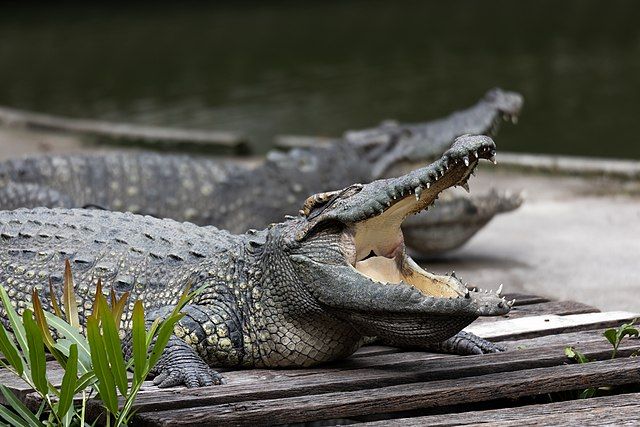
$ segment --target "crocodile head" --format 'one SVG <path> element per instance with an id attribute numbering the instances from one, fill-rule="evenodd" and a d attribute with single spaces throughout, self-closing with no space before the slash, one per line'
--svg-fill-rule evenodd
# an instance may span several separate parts
<path id="1" fill-rule="evenodd" d="M 480 159 L 493 159 L 496 147 L 490 137 L 482 136 L 461 136 L 436 162 L 397 178 L 378 180 L 365 185 L 354 185 L 339 191 L 314 195 L 307 200 L 301 212 L 301 216 L 286 223 L 287 251 L 299 284 L 312 301 L 326 311 L 350 324 L 363 335 L 385 337 L 399 343 L 409 344 L 441 341 L 452 336 L 479 316 L 505 314 L 512 305 L 498 294 L 471 291 L 454 275 L 436 275 L 423 270 L 406 254 L 401 225 L 407 216 L 424 210 L 434 202 L 440 192 L 449 187 L 465 184 Z"/>
<path id="2" fill-rule="evenodd" d="M 418 124 L 402 124 L 392 121 L 387 121 L 375 128 L 348 132 L 343 136 L 348 143 L 356 145 L 365 151 L 367 160 L 373 164 L 373 177 L 395 176 L 427 161 L 432 161 L 440 157 L 444 151 L 448 149 L 455 138 L 465 134 L 482 134 L 495 137 L 503 120 L 516 123 L 524 102 L 522 95 L 497 88 L 490 90 L 474 105 L 467 109 L 455 112 L 442 119 Z"/>

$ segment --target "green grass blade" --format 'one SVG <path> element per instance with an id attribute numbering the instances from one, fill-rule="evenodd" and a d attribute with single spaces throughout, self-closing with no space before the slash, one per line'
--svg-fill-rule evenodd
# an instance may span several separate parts
<path id="1" fill-rule="evenodd" d="M 56 412 L 59 418 L 61 419 L 66 416 L 73 402 L 73 398 L 75 393 L 77 380 L 78 354 L 77 345 L 73 344 L 70 348 L 70 351 L 65 370 L 60 390 L 60 396 Z"/>
<path id="2" fill-rule="evenodd" d="M 38 326 L 33 317 L 32 310 L 26 309 L 23 313 L 23 323 L 26 331 L 29 350 L 29 357 L 31 372 L 31 378 L 37 390 L 43 395 L 48 394 L 48 384 L 46 374 L 46 359 L 42 334 Z"/>
<path id="3" fill-rule="evenodd" d="M 105 297 L 101 295 L 99 298 L 100 310 L 100 315 L 106 354 L 111 367 L 111 371 L 116 384 L 122 396 L 127 396 L 128 388 L 127 372 L 122 351 L 122 347 L 115 321 L 106 301 Z"/>
<path id="4" fill-rule="evenodd" d="M 137 300 L 135 303 L 132 315 L 132 338 L 134 367 L 134 378 L 136 383 L 140 382 L 144 379 L 144 374 L 147 370 L 147 352 L 145 322 L 143 305 L 141 301 Z"/>
<path id="5" fill-rule="evenodd" d="M 63 304 L 67 322 L 72 326 L 80 329 L 80 325 L 77 307 L 77 302 L 74 290 L 74 284 L 69 259 L 65 260 L 65 268 L 63 288 Z"/>
<path id="6" fill-rule="evenodd" d="M 21 320 L 13 306 L 7 293 L 3 286 L 0 286 L 0 298 L 2 301 L 10 323 L 11 329 L 21 350 L 26 360 L 30 359 L 29 358 L 28 344 L 27 342 L 25 330 L 22 324 Z"/>
<path id="7" fill-rule="evenodd" d="M 174 330 L 174 326 L 185 314 L 180 313 L 171 316 L 163 321 L 158 331 L 157 337 L 150 356 L 148 365 L 149 369 L 153 368 L 159 359 L 167 344 Z"/>
<path id="8" fill-rule="evenodd" d="M 105 406 L 111 413 L 116 414 L 118 411 L 118 402 L 115 382 L 108 363 L 107 356 L 105 352 L 105 344 L 100 331 L 98 318 L 91 316 L 87 320 L 87 336 L 91 350 L 91 357 L 94 371 L 98 380 L 98 389 Z"/>
<path id="9" fill-rule="evenodd" d="M 22 376 L 24 369 L 24 363 L 14 342 L 8 335 L 6 330 L 0 322 L 0 350 L 11 366 L 15 369 L 18 374 L 18 376 Z"/>
<path id="10" fill-rule="evenodd" d="M 11 419 L 6 419 L 13 425 L 35 427 L 41 427 L 43 425 L 27 407 L 4 385 L 0 384 L 0 389 L 6 401 L 19 416 Z M 3 417 L 7 416 L 6 412 L 10 412 L 0 405 L 0 413 Z"/>

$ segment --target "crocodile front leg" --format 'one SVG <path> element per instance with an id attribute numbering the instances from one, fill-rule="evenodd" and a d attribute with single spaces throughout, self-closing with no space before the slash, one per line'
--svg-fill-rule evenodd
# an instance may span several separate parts
<path id="1" fill-rule="evenodd" d="M 171 387 L 183 384 L 189 387 L 196 387 L 222 384 L 224 381 L 221 375 L 209 366 L 236 365 L 242 356 L 242 340 L 238 321 L 227 313 L 215 307 L 195 304 L 190 304 L 181 311 L 186 315 L 177 322 L 174 328 L 175 334 L 170 339 L 161 357 L 151 372 L 155 376 L 154 383 L 160 387 Z M 148 315 L 147 322 L 148 327 L 156 318 L 164 318 L 174 309 L 171 305 L 152 310 Z M 130 333 L 125 340 L 125 349 L 130 356 Z"/>
<path id="2" fill-rule="evenodd" d="M 507 348 L 482 338 L 472 333 L 461 331 L 452 337 L 442 342 L 419 345 L 414 345 L 408 346 L 399 344 L 391 339 L 379 338 L 381 339 L 369 338 L 367 344 L 378 343 L 385 345 L 438 352 L 441 353 L 461 355 L 471 355 L 493 353 L 503 352 Z"/>
<path id="3" fill-rule="evenodd" d="M 507 349 L 504 347 L 482 338 L 472 333 L 464 331 L 461 331 L 452 337 L 442 342 L 426 346 L 427 349 L 450 354 L 467 355 L 494 353 L 502 352 Z"/>

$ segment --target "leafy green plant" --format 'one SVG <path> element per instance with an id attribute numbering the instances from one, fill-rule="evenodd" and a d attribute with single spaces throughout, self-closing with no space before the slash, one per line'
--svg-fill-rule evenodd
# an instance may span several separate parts
<path id="1" fill-rule="evenodd" d="M 0 364 L 26 382 L 40 397 L 42 403 L 35 414 L 4 385 L 0 385 L 0 390 L 10 408 L 0 405 L 0 419 L 16 426 L 59 426 L 86 425 L 85 415 L 87 399 L 95 392 L 106 410 L 105 425 L 126 426 L 133 414 L 133 404 L 140 388 L 167 345 L 175 324 L 184 315 L 179 312 L 194 295 L 187 288 L 170 314 L 164 319 L 156 319 L 147 330 L 143 307 L 139 300 L 134 303 L 130 328 L 131 357 L 125 354 L 120 336 L 121 319 L 129 296 L 126 292 L 118 299 L 112 290 L 109 304 L 98 281 L 91 314 L 86 318 L 86 338 L 82 331 L 70 265 L 66 262 L 62 301 L 63 313 L 50 284 L 49 291 L 53 313 L 44 311 L 37 291 L 33 291 L 31 308 L 25 309 L 20 317 L 12 305 L 5 289 L 0 285 L 0 297 L 12 334 L 0 323 L 0 349 L 6 361 L 0 360 Z M 59 387 L 48 381 L 45 347 L 64 370 L 62 382 Z M 131 383 L 127 376 L 127 369 L 134 369 Z M 125 402 L 120 405 L 119 396 Z"/>
<path id="2" fill-rule="evenodd" d="M 604 333 L 605 338 L 610 342 L 613 347 L 611 358 L 612 360 L 616 357 L 618 350 L 620 344 L 625 337 L 639 337 L 640 333 L 638 329 L 633 326 L 637 319 L 635 319 L 629 323 L 626 323 L 616 328 L 607 329 Z"/>
<path id="3" fill-rule="evenodd" d="M 604 331 L 603 335 L 613 347 L 611 357 L 613 359 L 617 356 L 619 346 L 625 337 L 640 337 L 640 331 L 633 326 L 637 319 L 633 319 L 630 323 L 626 323 L 616 328 L 611 328 Z M 588 359 L 584 354 L 573 347 L 566 347 L 564 350 L 565 355 L 569 358 L 580 364 L 588 363 L 594 360 Z M 584 390 L 580 393 L 579 398 L 589 398 L 595 396 L 598 389 L 592 387 Z"/>

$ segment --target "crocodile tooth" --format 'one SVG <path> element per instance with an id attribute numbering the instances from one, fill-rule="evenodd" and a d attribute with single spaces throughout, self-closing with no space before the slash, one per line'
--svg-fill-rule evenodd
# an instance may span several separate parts
<path id="1" fill-rule="evenodd" d="M 503 284 L 500 284 L 500 285 L 497 291 L 496 290 L 496 295 L 499 296 L 501 295 L 503 288 Z"/>
<path id="2" fill-rule="evenodd" d="M 464 297 L 466 298 L 470 298 L 470 291 L 467 289 L 465 289 L 465 292 Z"/>
<path id="3" fill-rule="evenodd" d="M 456 270 L 453 270 L 450 276 L 456 278 L 455 271 Z"/>
<path id="4" fill-rule="evenodd" d="M 497 164 L 496 157 L 493 155 L 492 155 L 489 160 L 495 165 Z"/>
<path id="5" fill-rule="evenodd" d="M 516 115 L 512 115 L 511 118 L 511 120 L 513 124 L 517 124 L 518 122 L 518 117 Z"/>
<path id="6" fill-rule="evenodd" d="M 478 154 L 477 150 L 474 150 L 473 153 L 472 153 L 475 158 L 478 158 L 479 157 Z"/>
<path id="7" fill-rule="evenodd" d="M 466 155 L 463 160 L 465 165 L 466 166 L 468 167 L 470 163 L 469 160 L 469 159 Z"/>
<path id="8" fill-rule="evenodd" d="M 461 187 L 468 193 L 470 192 L 470 190 L 468 182 L 466 182 L 462 184 L 461 183 Z"/>
<path id="9" fill-rule="evenodd" d="M 419 186 L 415 188 L 415 193 L 416 201 L 419 201 L 422 191 L 422 187 Z"/>
<path id="10" fill-rule="evenodd" d="M 514 299 L 510 301 L 507 301 L 507 305 L 510 307 L 512 307 L 514 304 L 516 300 Z"/>

